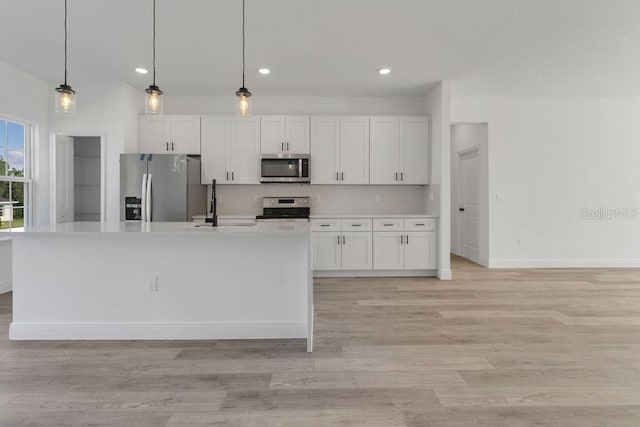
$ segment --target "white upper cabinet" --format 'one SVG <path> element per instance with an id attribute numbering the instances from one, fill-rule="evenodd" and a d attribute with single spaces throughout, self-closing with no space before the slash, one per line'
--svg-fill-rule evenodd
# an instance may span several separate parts
<path id="1" fill-rule="evenodd" d="M 238 184 L 258 184 L 260 181 L 260 117 L 249 117 L 247 118 L 233 118 L 232 136 L 231 161 L 230 167 L 231 175 L 231 183 Z"/>
<path id="2" fill-rule="evenodd" d="M 340 122 L 340 184 L 369 184 L 369 117 L 355 116 L 350 117 L 341 117 Z"/>
<path id="3" fill-rule="evenodd" d="M 311 117 L 311 184 L 369 184 L 369 116 L 344 116 L 342 117 Z"/>
<path id="4" fill-rule="evenodd" d="M 227 116 L 202 116 L 201 172 L 202 184 L 211 184 L 213 179 L 221 183 L 227 183 L 230 159 L 232 118 Z"/>
<path id="5" fill-rule="evenodd" d="M 200 116 L 188 115 L 169 115 L 163 116 L 141 115 L 139 118 L 139 138 L 138 151 L 144 153 L 156 154 L 175 153 L 196 155 L 201 153 L 200 141 L 201 139 L 201 133 Z"/>
<path id="6" fill-rule="evenodd" d="M 428 118 L 424 116 L 388 117 L 380 116 L 371 118 L 371 145 L 370 164 L 371 184 L 425 185 L 429 183 L 429 136 Z"/>
<path id="7" fill-rule="evenodd" d="M 311 184 L 339 184 L 340 145 L 339 140 L 340 117 L 311 117 Z"/>
<path id="8" fill-rule="evenodd" d="M 399 168 L 401 175 L 401 183 L 411 185 L 424 185 L 429 183 L 429 167 L 430 163 L 428 145 L 428 118 L 424 117 L 401 117 L 399 120 L 399 139 L 400 143 Z"/>
<path id="9" fill-rule="evenodd" d="M 202 121 L 202 184 L 210 184 L 212 179 L 216 179 L 219 184 L 258 184 L 260 176 L 260 118 L 238 118 L 227 116 L 203 116 Z"/>
<path id="10" fill-rule="evenodd" d="M 309 116 L 261 116 L 261 154 L 277 154 L 283 152 L 289 152 L 297 154 L 309 154 L 310 150 L 310 120 Z"/>

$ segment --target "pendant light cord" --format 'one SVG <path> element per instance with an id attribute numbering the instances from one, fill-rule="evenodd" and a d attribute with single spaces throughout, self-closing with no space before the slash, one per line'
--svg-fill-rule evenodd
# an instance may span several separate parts
<path id="1" fill-rule="evenodd" d="M 156 0 L 153 0 L 153 84 L 155 87 L 156 83 Z"/>
<path id="2" fill-rule="evenodd" d="M 64 3 L 64 32 L 65 36 L 64 41 L 64 85 L 67 86 L 67 0 L 65 0 Z"/>
<path id="3" fill-rule="evenodd" d="M 245 85 L 245 0 L 242 0 L 242 65 L 242 86 L 244 89 Z"/>

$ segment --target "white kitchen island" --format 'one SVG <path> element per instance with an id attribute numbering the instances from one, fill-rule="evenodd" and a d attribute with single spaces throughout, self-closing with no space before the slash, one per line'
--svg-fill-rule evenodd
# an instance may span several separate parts
<path id="1" fill-rule="evenodd" d="M 100 339 L 228 339 L 307 338 L 308 351 L 312 350 L 313 294 L 310 249 L 310 225 L 306 223 L 271 223 L 213 226 L 190 223 L 71 223 L 29 228 L 22 232 L 11 233 L 13 252 L 13 321 L 10 327 L 10 338 L 15 340 Z"/>

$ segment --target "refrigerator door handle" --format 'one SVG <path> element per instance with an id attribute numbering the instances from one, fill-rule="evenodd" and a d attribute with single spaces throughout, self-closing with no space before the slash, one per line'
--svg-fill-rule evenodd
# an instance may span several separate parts
<path id="1" fill-rule="evenodd" d="M 141 199 L 141 222 L 146 222 L 146 196 L 147 178 L 147 174 L 145 173 L 142 178 Z"/>
<path id="2" fill-rule="evenodd" d="M 151 223 L 152 219 L 152 174 L 148 174 L 147 182 L 146 195 L 146 221 Z"/>

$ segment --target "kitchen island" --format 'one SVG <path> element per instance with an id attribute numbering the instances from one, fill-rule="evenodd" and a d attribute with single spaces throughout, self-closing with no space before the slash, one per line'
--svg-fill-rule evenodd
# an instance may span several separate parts
<path id="1" fill-rule="evenodd" d="M 312 348 L 313 310 L 313 288 L 310 251 L 310 225 L 306 223 L 241 223 L 216 227 L 191 223 L 70 223 L 27 228 L 22 232 L 10 233 L 13 249 L 13 321 L 10 327 L 10 338 L 15 340 L 98 339 L 228 339 L 305 338 L 309 352 Z"/>

